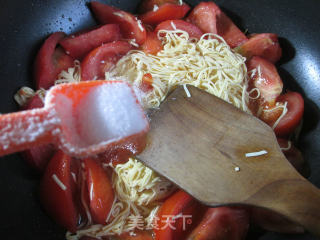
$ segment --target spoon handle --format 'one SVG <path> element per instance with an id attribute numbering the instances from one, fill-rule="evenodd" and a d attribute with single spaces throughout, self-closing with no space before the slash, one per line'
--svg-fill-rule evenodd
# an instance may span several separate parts
<path id="1" fill-rule="evenodd" d="M 280 180 L 266 186 L 248 200 L 251 204 L 269 209 L 281 214 L 291 220 L 302 226 L 311 233 L 312 233 L 320 238 L 320 190 L 302 177 L 300 178 Z"/>
<path id="2" fill-rule="evenodd" d="M 40 109 L 36 109 L 0 115 L 0 156 L 6 155 L 12 153 L 24 150 L 34 146 L 53 142 L 55 134 L 59 133 L 60 119 L 56 115 L 54 109 L 50 108 L 42 108 Z"/>

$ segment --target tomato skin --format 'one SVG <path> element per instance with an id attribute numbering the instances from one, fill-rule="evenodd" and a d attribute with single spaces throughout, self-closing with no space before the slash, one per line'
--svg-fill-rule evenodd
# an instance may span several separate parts
<path id="1" fill-rule="evenodd" d="M 152 75 L 149 73 L 145 73 L 147 74 L 144 74 L 142 78 L 142 82 L 140 86 L 138 87 L 144 92 L 148 92 L 153 90 L 153 85 L 152 87 L 153 80 Z"/>
<path id="2" fill-rule="evenodd" d="M 152 32 L 147 32 L 147 36 L 146 41 L 142 44 L 140 48 L 146 53 L 155 55 L 156 54 L 163 49 L 163 46 L 161 40 L 158 39 L 157 34 L 158 33 Z"/>
<path id="3" fill-rule="evenodd" d="M 175 30 L 172 26 L 172 24 L 176 26 L 176 28 L 184 31 L 188 32 L 190 38 L 195 38 L 200 39 L 203 33 L 198 27 L 191 23 L 181 20 L 169 20 L 162 22 L 156 27 L 155 32 L 157 32 L 160 30 Z"/>
<path id="4" fill-rule="evenodd" d="M 279 75 L 275 66 L 270 62 L 260 57 L 254 56 L 247 63 L 248 72 L 249 78 L 249 89 L 256 88 L 260 89 L 260 94 L 262 101 L 267 103 L 270 107 L 274 106 L 277 98 L 281 93 L 283 89 L 283 83 Z M 258 67 L 261 71 L 261 79 L 259 76 Z M 255 74 L 249 72 L 254 70 L 255 68 L 256 70 Z"/>
<path id="5" fill-rule="evenodd" d="M 138 8 L 140 14 L 148 12 L 153 10 L 155 5 L 158 7 L 159 7 L 167 3 L 175 4 L 179 4 L 179 0 L 142 0 L 139 6 L 139 10 Z"/>
<path id="6" fill-rule="evenodd" d="M 158 218 L 159 218 L 155 225 L 157 226 L 154 229 L 155 236 L 155 240 L 167 240 L 184 239 L 181 236 L 183 232 L 180 228 L 175 230 L 171 229 L 171 227 L 165 225 L 165 220 L 166 220 L 165 216 L 176 216 L 192 205 L 195 201 L 191 196 L 184 192 L 180 190 L 179 190 L 167 199 L 165 201 L 158 211 Z"/>
<path id="7" fill-rule="evenodd" d="M 81 64 L 81 79 L 84 81 L 96 79 L 105 79 L 105 72 L 111 69 L 121 57 L 125 55 L 128 51 L 132 49 L 132 46 L 128 42 L 122 41 L 115 41 L 117 42 L 108 43 L 101 46 L 91 51 L 83 60 Z"/>
<path id="8" fill-rule="evenodd" d="M 25 161 L 38 172 L 41 173 L 44 171 L 49 161 L 53 156 L 55 152 L 55 146 L 51 144 L 46 144 L 48 145 L 44 145 L 31 148 L 20 153 Z M 26 104 L 26 105 L 22 106 L 22 110 L 28 110 L 38 108 L 40 108 L 44 106 L 44 104 L 42 100 L 37 93 L 36 95 L 31 98 Z"/>
<path id="9" fill-rule="evenodd" d="M 124 164 L 128 161 L 130 157 L 133 157 L 132 152 L 128 151 L 130 150 L 122 149 L 118 149 L 114 150 L 109 153 L 104 153 L 104 154 L 100 156 L 101 161 L 106 164 L 112 164 L 113 167 L 115 167 L 119 164 Z"/>
<path id="10" fill-rule="evenodd" d="M 107 24 L 97 28 L 84 32 L 74 35 L 69 36 L 63 39 L 59 42 L 61 45 L 69 55 L 76 59 L 81 59 L 94 48 L 98 47 L 104 43 L 106 43 L 119 40 L 121 37 L 120 29 L 118 25 L 114 24 Z"/>
<path id="11" fill-rule="evenodd" d="M 85 170 L 86 172 L 87 184 L 89 196 L 90 206 L 90 211 L 94 222 L 100 224 L 105 224 L 108 215 L 111 209 L 114 199 L 114 194 L 111 182 L 108 177 L 105 171 L 100 164 L 99 164 L 94 160 L 90 158 L 86 158 L 88 159 L 84 159 Z"/>
<path id="12" fill-rule="evenodd" d="M 140 16 L 140 18 L 144 24 L 155 25 L 167 20 L 182 19 L 187 13 L 190 9 L 190 7 L 186 4 L 179 5 L 177 4 L 166 3 L 161 6 L 160 6 L 158 10 L 154 11 L 152 10 Z"/>
<path id="13" fill-rule="evenodd" d="M 31 148 L 20 153 L 25 161 L 39 173 L 43 173 L 48 163 L 53 156 L 56 150 L 55 146 L 51 144 L 47 144 L 49 145 L 44 145 L 36 147 Z"/>
<path id="14" fill-rule="evenodd" d="M 90 5 L 95 15 L 99 21 L 103 24 L 108 24 L 112 23 L 120 25 L 121 34 L 122 33 L 124 38 L 129 39 L 135 39 L 136 43 L 140 45 L 146 40 L 146 31 L 144 27 L 139 23 L 136 17 L 129 13 L 108 5 L 107 4 L 103 4 L 99 2 L 93 1 Z"/>
<path id="15" fill-rule="evenodd" d="M 28 110 L 37 108 L 41 108 L 44 107 L 44 103 L 43 101 L 37 93 L 36 95 L 34 95 L 31 99 L 27 101 L 27 103 L 22 106 L 21 109 L 24 110 Z"/>
<path id="16" fill-rule="evenodd" d="M 217 19 L 221 12 L 220 8 L 215 4 L 212 2 L 201 2 L 195 7 L 193 9 L 187 18 L 187 21 L 192 23 L 196 25 L 202 32 L 207 33 L 212 33 L 216 34 L 218 33 L 217 24 Z"/>
<path id="17" fill-rule="evenodd" d="M 249 40 L 244 43 L 236 48 L 235 50 L 242 55 L 249 59 L 253 56 L 259 56 L 273 63 L 275 63 L 281 58 L 282 54 L 282 50 L 278 41 L 278 37 L 276 34 L 268 33 L 264 33 L 260 34 L 256 34 L 249 38 Z"/>
<path id="18" fill-rule="evenodd" d="M 304 102 L 303 98 L 300 93 L 296 92 L 286 92 L 288 93 L 282 95 L 278 97 L 277 101 L 282 103 L 287 102 L 287 107 L 288 111 L 284 117 L 283 117 L 275 128 L 274 130 L 277 136 L 284 137 L 282 136 L 287 136 L 294 131 L 299 124 L 302 118 L 304 111 Z"/>
<path id="19" fill-rule="evenodd" d="M 248 40 L 244 33 L 243 34 L 239 28 L 234 24 L 230 18 L 226 15 L 221 10 L 215 3 L 211 2 L 201 2 L 195 7 L 187 17 L 187 21 L 191 22 L 201 29 L 205 33 L 210 33 L 217 34 L 223 37 L 230 47 L 234 48 Z"/>
<path id="20" fill-rule="evenodd" d="M 37 89 L 43 88 L 48 89 L 54 85 L 54 81 L 56 80 L 59 73 L 63 70 L 67 70 L 68 68 L 73 66 L 73 59 L 64 52 L 61 48 L 57 48 L 58 42 L 66 36 L 63 32 L 56 32 L 49 36 L 45 41 L 39 51 L 36 58 L 34 66 L 34 70 L 35 84 Z"/>
<path id="21" fill-rule="evenodd" d="M 187 240 L 238 240 L 245 239 L 248 230 L 249 224 L 249 216 L 246 210 L 238 208 L 222 207 L 216 208 L 210 208 L 208 209 L 199 225 L 196 227 L 188 237 Z"/>
<path id="22" fill-rule="evenodd" d="M 230 47 L 233 48 L 238 46 L 242 44 L 248 40 L 248 39 L 245 35 L 232 21 L 225 13 L 221 12 L 221 13 L 218 19 L 218 34 L 222 36 Z"/>
<path id="23" fill-rule="evenodd" d="M 78 212 L 75 206 L 73 196 L 75 184 L 74 184 L 72 179 L 70 170 L 71 162 L 71 157 L 65 154 L 60 150 L 55 153 L 55 154 L 48 164 L 41 181 L 40 186 L 40 197 L 44 207 L 48 214 L 55 219 L 57 223 L 66 228 L 73 233 L 77 230 L 78 216 Z M 64 191 L 55 181 L 53 177 L 54 173 L 66 188 Z"/>

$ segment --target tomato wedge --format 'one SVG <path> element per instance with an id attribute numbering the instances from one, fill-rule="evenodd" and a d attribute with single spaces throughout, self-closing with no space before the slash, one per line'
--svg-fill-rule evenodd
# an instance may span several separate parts
<path id="1" fill-rule="evenodd" d="M 147 32 L 147 37 L 145 42 L 141 45 L 141 49 L 146 53 L 151 54 L 156 54 L 163 49 L 163 46 L 161 40 L 158 39 L 157 33 L 153 32 Z"/>
<path id="2" fill-rule="evenodd" d="M 97 28 L 84 32 L 69 36 L 63 39 L 59 42 L 60 44 L 65 50 L 69 55 L 76 59 L 81 59 L 94 48 L 98 47 L 104 43 L 106 43 L 118 40 L 121 38 L 120 27 L 116 24 L 107 24 Z"/>
<path id="3" fill-rule="evenodd" d="M 156 10 L 154 11 L 152 10 L 140 16 L 140 18 L 144 24 L 148 24 L 154 26 L 164 21 L 168 20 L 181 19 L 187 14 L 190 9 L 190 7 L 186 4 L 178 5 L 180 4 L 165 3 Z"/>
<path id="4" fill-rule="evenodd" d="M 101 46 L 91 51 L 83 60 L 81 64 L 81 77 L 83 81 L 89 80 L 100 79 L 105 79 L 105 72 L 109 71 L 117 62 L 121 57 L 125 55 L 128 51 L 132 49 L 132 46 L 128 42 L 122 41 L 115 41 L 117 42 L 108 43 Z"/>
<path id="5" fill-rule="evenodd" d="M 77 230 L 78 216 L 78 212 L 75 206 L 73 196 L 75 185 L 72 179 L 70 169 L 72 158 L 65 154 L 59 149 L 50 161 L 46 169 L 40 184 L 40 194 L 41 200 L 45 209 L 49 215 L 53 217 L 56 221 L 58 223 L 69 230 L 69 231 L 74 232 Z"/>
<path id="6" fill-rule="evenodd" d="M 248 39 L 245 35 L 232 21 L 225 13 L 221 12 L 221 13 L 218 19 L 218 27 L 217 25 L 218 30 L 218 34 L 222 36 L 231 48 L 234 48 L 247 41 Z"/>
<path id="7" fill-rule="evenodd" d="M 55 146 L 51 144 L 47 144 L 49 145 L 44 145 L 36 147 L 31 148 L 22 152 L 21 153 L 24 160 L 32 167 L 40 173 L 42 173 L 45 169 L 49 161 L 53 156 L 55 152 Z M 35 96 L 30 99 L 27 103 L 27 104 L 22 107 L 23 110 L 28 110 L 38 108 L 40 108 L 44 106 L 44 104 L 42 100 L 37 93 Z"/>
<path id="8" fill-rule="evenodd" d="M 188 32 L 190 38 L 197 38 L 197 39 L 201 38 L 201 37 L 203 33 L 198 27 L 191 23 L 181 20 L 168 20 L 161 23 L 156 27 L 155 32 L 157 32 L 160 30 L 174 30 L 179 29 Z M 176 29 L 173 28 L 175 27 Z"/>
<path id="9" fill-rule="evenodd" d="M 142 0 L 140 4 L 138 9 L 140 14 L 145 13 L 152 10 L 156 9 L 161 6 L 167 3 L 175 4 L 179 4 L 179 0 Z"/>
<path id="10" fill-rule="evenodd" d="M 104 169 L 94 160 L 90 158 L 86 158 L 88 159 L 84 159 L 84 162 L 87 180 L 87 184 L 89 196 L 90 206 L 90 210 L 94 223 L 104 224 L 106 223 L 107 217 L 111 209 L 114 199 L 114 194 L 111 182 L 108 177 Z"/>
<path id="11" fill-rule="evenodd" d="M 181 215 L 184 216 L 187 209 L 188 215 L 192 212 L 192 217 L 190 218 L 193 222 L 193 214 L 197 215 L 196 214 L 199 209 L 195 204 L 196 200 L 186 193 L 180 190 L 175 193 L 166 200 L 161 207 L 157 215 L 158 218 L 155 225 L 154 230 L 155 236 L 155 240 L 168 240 L 183 239 L 184 233 L 187 233 L 187 229 L 181 229 L 180 217 L 177 216 Z M 191 211 L 190 207 L 194 206 Z M 188 225 L 186 222 L 186 228 Z"/>
<path id="12" fill-rule="evenodd" d="M 56 80 L 59 73 L 63 70 L 67 70 L 68 68 L 73 66 L 73 59 L 64 52 L 61 48 L 57 47 L 59 41 L 63 39 L 66 35 L 62 32 L 56 32 L 49 36 L 44 43 L 40 49 L 37 55 L 34 66 L 34 70 L 35 84 L 37 89 L 43 88 L 47 89 L 54 85 L 54 81 Z"/>
<path id="13" fill-rule="evenodd" d="M 145 41 L 146 37 L 146 31 L 143 25 L 139 21 L 138 19 L 131 14 L 114 7 L 94 1 L 90 3 L 94 14 L 97 18 L 102 24 L 106 24 L 110 23 L 119 24 L 121 32 L 124 38 L 129 39 L 135 39 L 136 43 L 140 45 Z"/>
<path id="14" fill-rule="evenodd" d="M 255 56 L 247 62 L 247 65 L 249 77 L 249 88 L 259 88 L 260 94 L 262 101 L 267 102 L 270 107 L 274 106 L 277 98 L 281 94 L 283 87 L 283 83 L 279 75 L 275 66 L 270 62 L 260 57 Z"/>
<path id="15" fill-rule="evenodd" d="M 282 50 L 278 41 L 278 37 L 276 34 L 268 33 L 264 33 L 260 34 L 255 34 L 247 41 L 235 49 L 237 52 L 249 59 L 253 56 L 259 56 L 270 61 L 270 62 L 275 63 L 281 58 L 282 54 Z"/>
<path id="16" fill-rule="evenodd" d="M 246 210 L 238 208 L 219 207 L 217 208 L 210 208 L 208 209 L 199 225 L 196 227 L 188 237 L 187 240 L 219 240 L 223 239 L 230 240 L 239 240 L 244 239 L 247 233 L 249 225 L 249 216 Z"/>
<path id="17" fill-rule="evenodd" d="M 42 108 L 44 106 L 44 102 L 43 101 L 38 94 L 36 94 L 29 100 L 28 100 L 26 104 L 21 107 L 22 110 L 28 110 L 38 108 Z"/>
<path id="18" fill-rule="evenodd" d="M 140 86 L 138 87 L 144 92 L 148 92 L 153 90 L 153 85 L 152 87 L 153 80 L 152 75 L 149 73 L 145 73 L 147 74 L 144 74 L 142 78 L 142 82 Z"/>
<path id="19" fill-rule="evenodd" d="M 220 9 L 217 5 L 212 2 L 201 2 L 195 7 L 193 9 L 187 18 L 187 21 L 192 23 L 198 27 L 202 32 L 207 33 L 212 33 L 217 34 L 218 32 L 217 25 L 217 21 L 218 17 L 221 13 Z"/>
<path id="20" fill-rule="evenodd" d="M 40 173 L 42 173 L 45 169 L 48 163 L 53 156 L 56 150 L 55 146 L 50 144 L 46 145 L 44 145 L 36 147 L 31 148 L 25 151 L 21 152 L 21 154 L 24 160 L 32 167 Z"/>
<path id="21" fill-rule="evenodd" d="M 277 101 L 282 103 L 287 102 L 287 112 L 277 125 L 274 130 L 277 136 L 287 136 L 294 131 L 301 121 L 303 115 L 304 109 L 304 102 L 303 98 L 300 93 L 296 92 L 287 92 L 287 93 L 278 97 Z"/>
<path id="22" fill-rule="evenodd" d="M 188 21 L 194 24 L 198 27 L 205 33 L 212 33 L 217 34 L 223 37 L 228 44 L 233 48 L 247 41 L 248 40 L 244 33 L 242 33 L 240 29 L 236 26 L 228 16 L 224 14 L 221 10 L 215 3 L 211 2 L 202 2 L 196 6 L 192 11 L 187 18 L 187 22 Z"/>

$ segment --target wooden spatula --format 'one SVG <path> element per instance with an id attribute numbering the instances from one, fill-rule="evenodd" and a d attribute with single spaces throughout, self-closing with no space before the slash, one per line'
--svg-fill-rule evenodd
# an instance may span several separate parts
<path id="1" fill-rule="evenodd" d="M 142 162 L 170 180 L 203 203 L 211 207 L 234 204 L 241 204 L 257 206 L 272 210 L 283 215 L 301 225 L 314 234 L 320 236 L 320 191 L 305 179 L 295 170 L 282 153 L 272 129 L 264 123 L 256 118 L 239 110 L 226 102 L 194 87 L 188 86 L 191 96 L 188 98 L 183 88 L 178 88 L 161 104 L 160 109 L 150 114 L 151 122 L 151 129 L 148 135 L 147 147 L 138 157 Z M 246 153 L 252 153 L 260 156 L 247 157 Z"/>

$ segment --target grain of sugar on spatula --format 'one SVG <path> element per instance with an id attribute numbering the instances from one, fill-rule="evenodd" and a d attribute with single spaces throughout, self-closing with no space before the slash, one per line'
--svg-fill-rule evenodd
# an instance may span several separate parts
<path id="1" fill-rule="evenodd" d="M 142 108 L 139 103 L 132 87 L 127 83 L 120 81 L 92 81 L 86 82 L 57 85 L 49 90 L 45 99 L 45 107 L 41 109 L 37 109 L 1 115 L 0 118 L 0 156 L 23 150 L 31 147 L 48 143 L 53 143 L 57 145 L 67 153 L 73 156 L 80 157 L 90 156 L 117 148 L 125 148 L 135 154 L 141 151 L 145 145 L 145 136 L 149 129 L 149 124 Z"/>
<path id="2" fill-rule="evenodd" d="M 159 110 L 155 110 L 150 115 L 151 120 L 146 149 L 136 157 L 156 171 L 170 180 L 203 203 L 209 206 L 215 206 L 235 204 L 251 205 L 266 208 L 281 214 L 299 224 L 314 234 L 320 236 L 320 191 L 300 175 L 285 158 L 280 149 L 273 131 L 269 126 L 253 116 L 243 112 L 224 101 L 192 86 L 188 86 L 188 92 L 182 87 L 177 88 L 161 105 Z"/>

